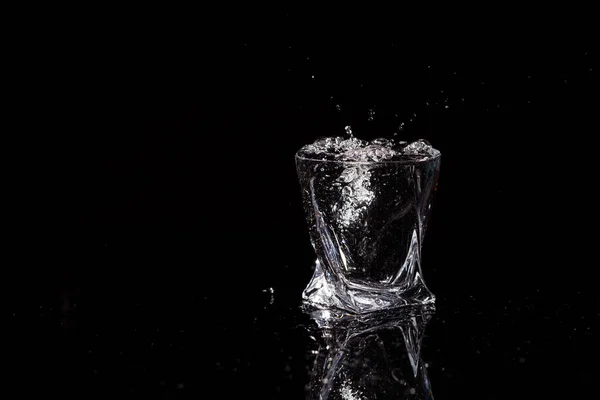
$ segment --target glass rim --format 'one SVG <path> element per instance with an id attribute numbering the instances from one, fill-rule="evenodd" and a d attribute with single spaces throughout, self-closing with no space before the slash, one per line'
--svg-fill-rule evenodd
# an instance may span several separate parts
<path id="1" fill-rule="evenodd" d="M 322 159 L 300 156 L 299 151 L 295 153 L 295 158 L 302 160 L 311 161 L 321 162 L 326 163 L 347 164 L 356 165 L 367 165 L 390 164 L 418 164 L 430 162 L 441 158 L 441 153 L 438 149 L 438 154 L 421 160 L 394 160 L 372 161 L 355 161 L 333 160 Z"/>

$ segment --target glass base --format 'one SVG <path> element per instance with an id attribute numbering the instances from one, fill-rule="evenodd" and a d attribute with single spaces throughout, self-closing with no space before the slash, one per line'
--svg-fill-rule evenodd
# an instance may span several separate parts
<path id="1" fill-rule="evenodd" d="M 302 296 L 305 303 L 310 306 L 321 309 L 338 309 L 357 314 L 408 306 L 435 304 L 435 297 L 425 285 L 420 275 L 417 273 L 409 288 L 395 285 L 385 289 L 373 288 L 341 281 L 331 281 L 318 260 L 315 264 L 315 269 L 312 279 L 304 290 Z"/>

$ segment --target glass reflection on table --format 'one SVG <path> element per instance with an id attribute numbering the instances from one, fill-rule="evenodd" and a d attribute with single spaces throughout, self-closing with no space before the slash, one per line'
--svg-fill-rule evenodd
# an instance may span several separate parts
<path id="1" fill-rule="evenodd" d="M 407 307 L 371 313 L 363 316 L 350 315 L 330 310 L 314 310 L 309 313 L 314 323 L 308 330 L 316 345 L 311 351 L 315 358 L 307 391 L 307 399 L 322 400 L 411 399 L 433 399 L 429 378 L 420 356 L 421 344 L 425 327 L 435 312 L 434 306 Z"/>

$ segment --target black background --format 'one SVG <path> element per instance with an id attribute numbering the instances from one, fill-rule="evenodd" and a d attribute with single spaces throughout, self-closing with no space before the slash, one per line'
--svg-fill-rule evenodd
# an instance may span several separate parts
<path id="1" fill-rule="evenodd" d="M 363 139 L 394 134 L 408 141 L 424 137 L 442 152 L 440 184 L 423 250 L 423 275 L 437 299 L 437 314 L 427 328 L 423 351 L 436 398 L 574 398 L 591 395 L 597 368 L 593 344 L 598 320 L 593 261 L 581 254 L 592 245 L 596 226 L 590 221 L 595 207 L 593 138 L 596 134 L 596 51 L 588 34 L 554 26 L 519 30 L 502 24 L 487 28 L 485 20 L 462 36 L 451 27 L 434 32 L 430 25 L 400 33 L 395 16 L 382 10 L 314 16 L 310 10 L 255 12 L 213 24 L 210 12 L 195 22 L 139 17 L 89 25 L 87 19 L 38 37 L 32 52 L 43 66 L 31 67 L 44 109 L 36 120 L 54 133 L 39 142 L 48 144 L 44 165 L 35 164 L 35 196 L 27 196 L 22 221 L 14 231 L 15 279 L 6 279 L 11 308 L 8 317 L 10 387 L 20 391 L 43 391 L 72 397 L 185 398 L 303 398 L 312 361 L 308 358 L 307 319 L 298 309 L 302 289 L 310 279 L 313 256 L 301 206 L 293 156 L 300 146 L 322 136 L 342 135 L 347 124 Z M 315 22 L 330 26 L 317 35 Z"/>

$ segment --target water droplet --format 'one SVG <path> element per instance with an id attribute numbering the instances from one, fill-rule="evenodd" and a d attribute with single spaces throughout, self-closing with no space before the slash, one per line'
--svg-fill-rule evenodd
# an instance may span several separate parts
<path id="1" fill-rule="evenodd" d="M 350 136 L 351 137 L 353 136 L 352 131 L 352 130 L 351 126 L 346 126 L 345 129 L 346 134 Z"/>
<path id="2" fill-rule="evenodd" d="M 336 103 L 336 107 L 335 105 L 337 111 L 341 111 L 341 105 L 337 104 Z"/>
<path id="3" fill-rule="evenodd" d="M 431 65 L 428 65 L 428 69 L 432 68 L 431 67 Z"/>
<path id="4" fill-rule="evenodd" d="M 447 105 L 445 105 L 445 109 L 448 109 L 450 107 Z"/>
<path id="5" fill-rule="evenodd" d="M 373 121 L 375 114 L 375 113 L 374 109 L 369 109 L 368 112 L 368 121 Z"/>
<path id="6" fill-rule="evenodd" d="M 312 76 L 311 76 L 313 80 L 315 77 L 313 74 Z"/>
<path id="7" fill-rule="evenodd" d="M 405 126 L 404 122 L 402 123 L 400 123 L 399 128 L 400 131 L 403 131 L 404 129 L 404 124 Z"/>

